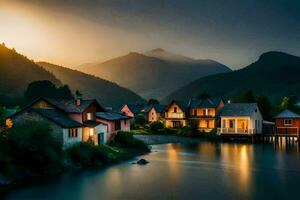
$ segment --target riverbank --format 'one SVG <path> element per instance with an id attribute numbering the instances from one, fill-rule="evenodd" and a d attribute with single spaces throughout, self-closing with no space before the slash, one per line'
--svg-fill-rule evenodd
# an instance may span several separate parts
<path id="1" fill-rule="evenodd" d="M 27 159 L 35 162 L 25 163 L 15 159 L 18 158 L 11 156 L 11 160 L 5 163 L 5 166 L 0 166 L 0 192 L 3 192 L 4 190 L 13 189 L 17 187 L 21 187 L 26 184 L 37 183 L 45 179 L 57 177 L 67 172 L 87 169 L 90 168 L 100 168 L 119 163 L 150 152 L 150 148 L 143 142 L 133 137 L 130 133 L 125 132 L 119 132 L 116 136 L 114 140 L 107 145 L 102 145 L 96 146 L 90 143 L 79 143 L 71 147 L 64 150 L 50 149 L 48 153 L 38 151 L 35 155 L 31 155 L 35 158 L 29 158 Z M 55 155 L 55 162 L 48 162 L 48 160 L 52 155 L 50 151 L 52 151 L 55 150 L 59 152 L 59 154 Z M 22 154 L 25 152 L 22 152 L 15 150 L 14 154 Z M 29 157 L 31 152 L 25 155 Z"/>
<path id="2" fill-rule="evenodd" d="M 139 134 L 141 135 L 133 135 L 133 137 L 144 142 L 145 144 L 150 145 L 164 144 L 173 143 L 197 143 L 204 140 L 206 139 L 200 138 L 183 136 L 171 135 L 160 135 L 154 134 L 152 135 L 148 134 L 143 135 Z"/>

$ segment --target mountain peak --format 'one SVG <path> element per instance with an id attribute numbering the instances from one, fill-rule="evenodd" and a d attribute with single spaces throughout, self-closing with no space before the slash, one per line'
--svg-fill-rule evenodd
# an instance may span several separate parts
<path id="1" fill-rule="evenodd" d="M 274 60 L 293 57 L 295 56 L 288 54 L 284 52 L 276 51 L 270 51 L 265 53 L 264 53 L 259 57 L 259 61 L 263 61 Z"/>
<path id="2" fill-rule="evenodd" d="M 165 53 L 166 51 L 164 49 L 160 48 L 156 48 L 154 49 L 149 51 L 149 53 Z"/>

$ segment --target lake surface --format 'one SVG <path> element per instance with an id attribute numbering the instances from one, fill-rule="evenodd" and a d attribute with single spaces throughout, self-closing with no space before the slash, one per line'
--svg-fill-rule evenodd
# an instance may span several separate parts
<path id="1" fill-rule="evenodd" d="M 218 144 L 207 142 L 202 142 L 195 144 L 170 144 L 153 146 L 153 152 L 139 158 L 144 158 L 151 162 L 145 166 L 135 165 L 130 161 L 103 169 L 97 170 L 89 170 L 84 172 L 68 174 L 50 183 L 45 183 L 16 190 L 10 192 L 3 198 L 11 200 L 20 200 L 24 199 L 33 200 L 37 199 L 46 200 L 92 200 L 107 199 L 111 200 L 118 199 L 122 200 L 149 199 L 220 199 L 226 200 L 247 199 L 300 199 L 300 157 L 299 150 L 297 145 L 292 146 L 268 144 L 245 144 L 223 143 Z"/>

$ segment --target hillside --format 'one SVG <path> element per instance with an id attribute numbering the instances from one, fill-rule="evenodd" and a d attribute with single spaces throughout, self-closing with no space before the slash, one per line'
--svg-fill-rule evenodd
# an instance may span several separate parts
<path id="1" fill-rule="evenodd" d="M 274 102 L 278 102 L 283 95 L 293 95 L 300 96 L 300 57 L 294 56 L 280 52 L 268 52 L 261 55 L 257 61 L 242 69 L 228 73 L 213 75 L 201 78 L 185 86 L 174 92 L 165 99 L 165 101 L 170 101 L 171 99 L 188 100 L 188 98 L 197 96 L 200 94 L 205 92 L 212 96 L 219 96 L 225 98 L 230 98 L 239 96 L 247 90 L 252 90 L 255 95 L 264 95 L 269 97 Z"/>
<path id="2" fill-rule="evenodd" d="M 0 45 L 0 95 L 2 98 L 10 96 L 11 97 L 19 97 L 23 96 L 23 94 L 29 83 L 38 80 L 49 80 L 59 86 L 61 83 L 55 76 L 22 55 L 17 53 L 14 49 L 10 49 L 4 46 L 5 45 Z"/>
<path id="3" fill-rule="evenodd" d="M 36 64 L 38 64 L 55 75 L 62 83 L 70 86 L 73 91 L 78 90 L 82 93 L 84 98 L 96 98 L 99 102 L 105 106 L 111 106 L 115 108 L 119 108 L 124 104 L 128 102 L 132 102 L 143 101 L 143 99 L 139 96 L 133 92 L 125 88 L 121 87 L 116 84 L 93 76 L 74 70 L 55 65 L 48 63 L 40 62 Z"/>
<path id="4" fill-rule="evenodd" d="M 89 64 L 83 65 L 78 68 L 79 70 L 117 83 L 123 86 L 131 89 L 145 98 L 154 98 L 161 99 L 171 92 L 200 77 L 212 74 L 231 71 L 229 68 L 217 62 L 209 60 L 198 60 L 175 54 L 170 53 L 162 49 L 155 49 L 144 54 L 136 53 L 130 53 L 127 55 L 115 58 L 102 63 Z"/>

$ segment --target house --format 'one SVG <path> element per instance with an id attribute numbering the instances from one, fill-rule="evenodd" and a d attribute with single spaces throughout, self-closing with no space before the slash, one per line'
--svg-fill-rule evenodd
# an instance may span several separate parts
<path id="1" fill-rule="evenodd" d="M 164 116 L 164 112 L 166 108 L 166 106 L 158 104 L 153 104 L 155 105 L 151 105 L 145 106 L 142 110 L 142 112 L 146 118 L 149 123 L 153 122 L 162 120 L 162 119 Z"/>
<path id="2" fill-rule="evenodd" d="M 187 125 L 187 119 L 188 107 L 182 102 L 173 100 L 167 107 L 165 110 L 165 127 L 170 128 L 177 128 L 182 127 Z"/>
<path id="3" fill-rule="evenodd" d="M 106 142 L 105 138 L 109 138 L 108 133 L 108 129 L 107 125 L 96 120 L 96 112 L 105 112 L 105 109 L 95 100 L 84 100 L 80 98 L 72 99 L 71 100 L 61 99 L 39 98 L 32 103 L 28 106 L 11 116 L 10 118 L 13 122 L 13 124 L 17 124 L 29 120 L 44 120 L 49 122 L 53 131 L 53 135 L 58 139 L 64 147 L 71 145 L 78 142 L 84 141 L 92 141 L 95 145 L 102 144 Z"/>
<path id="4" fill-rule="evenodd" d="M 262 133 L 262 130 L 263 118 L 256 103 L 228 103 L 230 104 L 226 104 L 220 113 L 221 123 L 221 128 L 218 129 L 218 133 L 221 134 L 237 134 L 248 135 L 253 134 Z"/>
<path id="5" fill-rule="evenodd" d="M 224 101 L 220 98 L 205 98 L 201 99 L 191 99 L 188 106 L 189 108 L 189 124 L 192 125 L 196 126 L 200 131 L 209 132 L 213 129 L 217 127 L 217 124 L 220 112 L 224 106 Z"/>
<path id="6" fill-rule="evenodd" d="M 285 110 L 276 116 L 274 117 L 275 121 L 275 130 L 276 134 L 299 134 L 300 126 L 300 115 L 297 114 L 287 109 Z"/>
<path id="7" fill-rule="evenodd" d="M 107 125 L 108 129 L 109 137 L 106 139 L 108 140 L 112 139 L 117 132 L 120 131 L 130 131 L 130 127 L 131 117 L 125 115 L 121 113 L 111 111 L 107 111 L 105 112 L 97 112 L 96 115 L 96 121 L 104 124 Z"/>
<path id="8" fill-rule="evenodd" d="M 134 117 L 139 114 L 141 114 L 142 111 L 145 106 L 146 105 L 142 103 L 139 103 L 135 104 L 125 104 L 120 110 L 120 112 L 124 113 L 125 115 L 130 117 Z"/>

